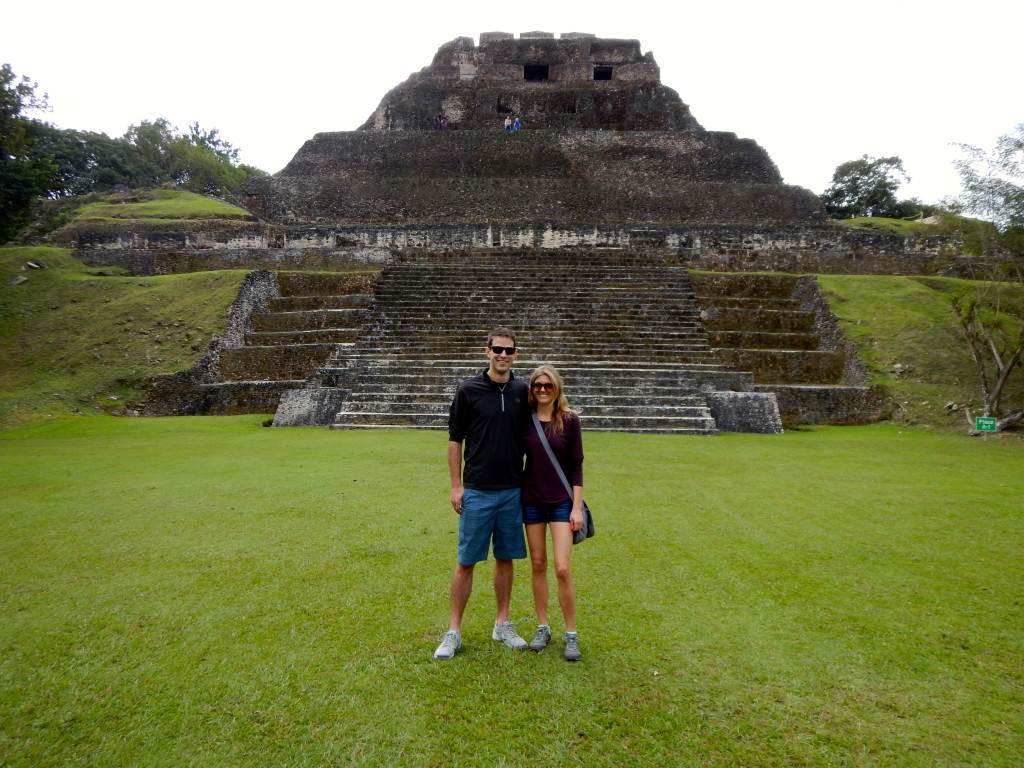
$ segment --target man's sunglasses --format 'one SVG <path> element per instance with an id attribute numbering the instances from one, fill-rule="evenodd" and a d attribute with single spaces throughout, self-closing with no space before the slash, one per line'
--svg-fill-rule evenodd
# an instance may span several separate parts
<path id="1" fill-rule="evenodd" d="M 516 352 L 517 348 L 514 346 L 510 347 L 500 346 L 491 346 L 490 349 L 493 354 L 498 355 L 503 353 L 507 355 L 512 355 Z"/>
<path id="2" fill-rule="evenodd" d="M 553 390 L 554 384 L 550 382 L 535 382 L 532 386 L 534 390 L 541 390 L 548 391 Z"/>

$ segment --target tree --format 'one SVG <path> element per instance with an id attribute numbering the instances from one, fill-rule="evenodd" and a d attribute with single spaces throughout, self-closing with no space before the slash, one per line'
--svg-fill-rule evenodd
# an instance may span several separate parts
<path id="1" fill-rule="evenodd" d="M 1024 124 L 1020 124 L 1010 133 L 999 137 L 993 150 L 988 152 L 971 145 L 959 144 L 966 157 L 954 163 L 961 177 L 962 192 L 953 202 L 960 210 L 981 216 L 994 224 L 992 235 L 981 242 L 982 253 L 987 265 L 998 262 L 1001 266 L 1000 280 L 977 280 L 973 288 L 953 297 L 952 306 L 977 369 L 983 398 L 983 416 L 997 418 L 997 432 L 1024 418 L 1024 410 L 1004 414 L 1002 399 L 1007 381 L 1014 372 L 1021 370 L 1024 353 Z M 967 409 L 968 422 L 973 429 L 971 414 Z"/>
<path id="2" fill-rule="evenodd" d="M 137 126 L 132 126 L 125 135 L 125 139 L 136 147 L 146 161 L 159 170 L 162 180 L 201 194 L 216 194 L 233 189 L 251 176 L 266 175 L 262 171 L 246 165 L 235 165 L 239 152 L 228 142 L 220 137 L 217 128 L 207 132 L 196 123 L 191 126 L 189 134 L 181 134 L 165 119 L 161 118 L 152 122 L 144 121 Z"/>
<path id="3" fill-rule="evenodd" d="M 898 218 L 905 216 L 906 205 L 915 201 L 905 201 L 901 204 L 896 197 L 896 193 L 902 183 L 910 180 L 899 157 L 874 158 L 864 154 L 860 159 L 846 162 L 838 166 L 833 174 L 831 186 L 824 191 L 820 197 L 829 215 L 835 218 L 849 218 L 859 216 L 878 216 Z"/>
<path id="4" fill-rule="evenodd" d="M 162 182 L 161 171 L 146 160 L 136 146 L 122 138 L 111 138 L 105 134 L 57 128 L 47 123 L 37 123 L 32 127 L 38 141 L 38 152 L 49 157 L 56 168 L 48 196 L 56 198 L 108 191 L 121 187 L 137 188 L 153 186 Z"/>
<path id="5" fill-rule="evenodd" d="M 33 199 L 49 190 L 54 169 L 53 164 L 43 155 L 39 154 L 36 147 L 37 141 L 32 131 L 32 121 L 22 115 L 25 111 L 45 109 L 47 105 L 46 95 L 38 96 L 36 92 L 37 85 L 25 77 L 18 79 L 8 63 L 0 66 L 0 243 L 7 241 L 16 233 L 27 217 Z"/>

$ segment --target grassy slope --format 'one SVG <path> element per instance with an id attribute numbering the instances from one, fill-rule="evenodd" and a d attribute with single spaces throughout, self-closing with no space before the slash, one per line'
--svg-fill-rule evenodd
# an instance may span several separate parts
<path id="1" fill-rule="evenodd" d="M 772 767 L 1018 768 L 1024 729 L 1021 585 L 1024 581 L 1021 465 L 1024 443 L 974 440 L 887 425 L 809 430 L 776 437 L 732 435 L 704 439 L 596 434 L 587 437 L 588 497 L 597 517 L 599 535 L 573 552 L 585 659 L 566 665 L 555 647 L 542 654 L 514 653 L 489 640 L 491 565 L 482 564 L 465 622 L 465 649 L 450 663 L 433 662 L 430 655 L 444 625 L 457 522 L 447 503 L 443 437 L 440 433 L 261 429 L 258 417 L 72 420 L 0 433 L 0 563 L 0 750 L 4 765 L 406 766 L 499 765 Z M 511 617 L 527 632 L 533 617 L 526 563 L 518 562 Z"/>
<path id="2" fill-rule="evenodd" d="M 193 193 L 179 190 L 155 189 L 120 195 L 108 195 L 101 201 L 87 204 L 77 209 L 74 215 L 74 222 L 122 220 L 172 220 L 177 221 L 195 219 L 252 219 L 251 213 L 237 207 Z"/>
<path id="3" fill-rule="evenodd" d="M 949 297 L 953 291 L 970 289 L 970 281 L 929 277 L 855 276 L 822 275 L 819 280 L 848 338 L 857 344 L 861 356 L 869 366 L 873 383 L 885 385 L 892 395 L 892 403 L 897 409 L 894 416 L 904 423 L 962 429 L 967 425 L 962 410 L 946 410 L 946 404 L 953 403 L 979 411 L 981 403 L 978 375 L 953 316 Z M 1024 406 L 1024 372 L 1018 367 L 1008 385 L 1003 404 Z M 1018 301 L 1024 299 L 1017 287 Z"/>
<path id="4" fill-rule="evenodd" d="M 119 270 L 87 268 L 72 258 L 67 250 L 52 248 L 0 248 L 0 356 L 5 362 L 0 371 L 0 426 L 56 415 L 123 408 L 125 399 L 136 399 L 140 390 L 117 383 L 121 380 L 141 381 L 146 376 L 188 368 L 206 348 L 212 335 L 224 331 L 226 312 L 247 272 L 231 271 L 151 277 L 130 277 L 116 274 Z M 25 263 L 34 259 L 46 264 L 47 270 L 25 269 Z M 29 279 L 16 287 L 11 281 L 19 275 Z"/>

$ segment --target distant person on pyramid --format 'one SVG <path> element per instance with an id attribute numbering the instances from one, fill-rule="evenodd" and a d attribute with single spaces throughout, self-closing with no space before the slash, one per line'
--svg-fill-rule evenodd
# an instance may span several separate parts
<path id="1" fill-rule="evenodd" d="M 520 118 L 517 116 L 514 121 L 513 126 L 513 130 L 515 131 L 519 131 L 521 127 L 521 125 Z"/>
<path id="2" fill-rule="evenodd" d="M 512 122 L 511 117 L 507 116 L 506 117 L 504 121 L 504 129 L 508 131 L 508 130 L 512 130 Z"/>
<path id="3" fill-rule="evenodd" d="M 525 478 L 522 495 L 522 511 L 531 558 L 533 592 L 538 626 L 528 647 L 540 653 L 547 645 L 552 635 L 548 620 L 548 585 L 547 534 L 550 529 L 558 598 L 565 624 L 564 659 L 575 662 L 581 658 L 576 622 L 576 605 L 575 586 L 570 564 L 573 545 L 573 532 L 582 527 L 583 451 L 580 417 L 569 406 L 559 372 L 549 364 L 535 369 L 530 378 L 529 401 L 532 417 L 525 434 L 526 450 Z M 557 460 L 561 475 L 552 462 L 552 457 Z"/>
<path id="4" fill-rule="evenodd" d="M 495 562 L 494 579 L 497 613 L 491 638 L 517 650 L 524 650 L 528 647 L 508 618 L 513 580 L 513 560 L 526 558 L 521 505 L 525 428 L 530 422 L 526 381 L 515 377 L 511 368 L 518 354 L 514 332 L 501 326 L 489 333 L 485 354 L 488 360 L 488 369 L 460 384 L 450 407 L 448 457 L 451 486 L 450 501 L 459 518 L 457 559 L 451 585 L 449 630 L 444 633 L 434 655 L 437 659 L 451 659 L 462 645 L 461 621 L 472 590 L 474 567 L 478 562 L 487 560 L 492 543 Z"/>

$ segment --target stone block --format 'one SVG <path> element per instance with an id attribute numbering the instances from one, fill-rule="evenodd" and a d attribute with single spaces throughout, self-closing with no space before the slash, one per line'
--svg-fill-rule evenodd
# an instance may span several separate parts
<path id="1" fill-rule="evenodd" d="M 769 392 L 706 392 L 708 405 L 719 431 L 764 434 L 781 434 L 783 430 L 782 423 L 777 402 L 774 394 Z"/>

